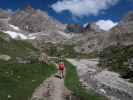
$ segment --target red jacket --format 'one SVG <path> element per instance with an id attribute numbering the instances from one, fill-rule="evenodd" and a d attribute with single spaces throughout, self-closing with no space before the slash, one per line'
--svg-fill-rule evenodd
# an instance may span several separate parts
<path id="1" fill-rule="evenodd" d="M 64 70 L 64 66 L 65 68 L 64 64 L 59 64 L 59 68 L 60 70 Z"/>

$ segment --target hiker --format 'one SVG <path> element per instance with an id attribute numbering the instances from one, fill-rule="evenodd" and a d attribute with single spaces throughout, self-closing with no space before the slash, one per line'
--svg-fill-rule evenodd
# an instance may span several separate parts
<path id="1" fill-rule="evenodd" d="M 59 71 L 61 80 L 63 77 L 64 79 L 64 68 L 65 66 L 63 62 L 61 61 L 58 66 L 59 66 Z"/>

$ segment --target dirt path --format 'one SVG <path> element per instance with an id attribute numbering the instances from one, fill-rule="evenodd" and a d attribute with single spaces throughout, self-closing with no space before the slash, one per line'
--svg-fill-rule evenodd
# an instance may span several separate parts
<path id="1" fill-rule="evenodd" d="M 65 98 L 68 94 L 69 95 L 70 92 L 65 88 L 64 83 L 64 79 L 60 79 L 58 76 L 60 75 L 57 73 L 56 74 L 52 76 L 43 82 L 34 92 L 32 96 L 31 100 L 65 100 Z"/>

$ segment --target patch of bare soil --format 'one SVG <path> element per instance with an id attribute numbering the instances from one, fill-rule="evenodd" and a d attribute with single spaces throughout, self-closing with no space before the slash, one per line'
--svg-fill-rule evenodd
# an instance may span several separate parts
<path id="1" fill-rule="evenodd" d="M 57 76 L 60 76 L 57 74 L 55 75 L 54 75 L 49 78 L 42 83 L 34 92 L 31 98 L 31 100 L 66 100 L 67 96 L 68 98 L 70 94 L 70 91 L 65 88 L 64 83 L 64 79 L 59 79 L 61 78 Z"/>

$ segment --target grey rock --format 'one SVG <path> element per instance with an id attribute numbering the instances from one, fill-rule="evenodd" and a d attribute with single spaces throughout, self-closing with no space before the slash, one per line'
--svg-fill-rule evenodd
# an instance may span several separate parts
<path id="1" fill-rule="evenodd" d="M 48 64 L 48 58 L 47 54 L 43 52 L 43 53 L 40 54 L 39 59 L 38 57 L 39 62 Z"/>
<path id="2" fill-rule="evenodd" d="M 31 63 L 31 61 L 20 57 L 16 57 L 17 64 L 18 63 L 23 64 L 27 64 Z"/>
<path id="3" fill-rule="evenodd" d="M 0 60 L 8 61 L 12 59 L 11 58 L 9 55 L 2 54 L 1 56 L 0 54 Z"/>
<path id="4" fill-rule="evenodd" d="M 89 59 L 91 60 L 84 59 L 77 61 L 73 59 L 68 59 L 68 61 L 69 61 L 76 66 L 76 67 L 80 80 L 83 80 L 83 83 L 87 83 L 89 88 L 86 89 L 92 89 L 98 93 L 102 95 L 104 95 L 110 99 L 108 100 L 133 100 L 133 84 L 122 78 L 119 77 L 121 76 L 117 73 L 106 70 L 102 70 L 97 67 L 98 62 L 97 60 Z"/>

